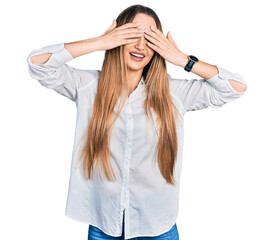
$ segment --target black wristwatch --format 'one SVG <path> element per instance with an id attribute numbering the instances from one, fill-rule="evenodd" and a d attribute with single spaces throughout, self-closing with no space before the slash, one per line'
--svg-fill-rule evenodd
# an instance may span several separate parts
<path id="1" fill-rule="evenodd" d="M 198 58 L 192 55 L 187 56 L 189 57 L 189 60 L 184 69 L 189 72 L 190 72 L 192 68 L 196 61 L 197 62 L 200 60 Z"/>

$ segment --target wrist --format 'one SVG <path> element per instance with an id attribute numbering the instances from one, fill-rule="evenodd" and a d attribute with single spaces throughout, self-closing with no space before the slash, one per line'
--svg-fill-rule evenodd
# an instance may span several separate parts
<path id="1" fill-rule="evenodd" d="M 89 45 L 90 50 L 91 52 L 102 51 L 100 44 L 101 42 L 99 37 L 96 37 L 88 39 Z"/>
<path id="2" fill-rule="evenodd" d="M 187 64 L 189 60 L 189 58 L 187 54 L 182 53 L 180 58 L 180 62 L 179 66 L 183 67 L 184 69 Z"/>

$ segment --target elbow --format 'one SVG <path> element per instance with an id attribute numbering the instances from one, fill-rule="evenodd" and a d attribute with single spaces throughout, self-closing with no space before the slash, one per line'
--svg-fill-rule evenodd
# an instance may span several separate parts
<path id="1" fill-rule="evenodd" d="M 246 84 L 242 84 L 244 85 L 241 92 L 246 92 L 247 88 L 247 85 Z"/>
<path id="2" fill-rule="evenodd" d="M 43 53 L 43 54 L 28 56 L 29 60 L 29 63 L 34 64 L 44 64 L 48 61 L 52 54 L 53 53 Z"/>
<path id="3" fill-rule="evenodd" d="M 234 88 L 237 92 L 242 93 L 246 92 L 247 88 L 247 85 L 246 84 L 242 84 L 242 85 L 236 88 L 237 87 Z"/>
<path id="4" fill-rule="evenodd" d="M 234 90 L 240 93 L 246 92 L 247 88 L 247 84 L 245 84 L 235 80 L 229 80 L 230 84 Z"/>

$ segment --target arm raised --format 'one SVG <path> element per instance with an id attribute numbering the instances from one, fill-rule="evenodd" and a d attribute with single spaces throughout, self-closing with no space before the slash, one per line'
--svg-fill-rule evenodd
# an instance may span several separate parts
<path id="1" fill-rule="evenodd" d="M 90 53 L 97 51 L 99 51 L 99 40 L 96 36 L 95 38 L 92 38 L 78 41 L 66 43 L 64 43 L 64 47 L 72 56 L 74 58 Z M 30 59 L 32 64 L 42 64 L 46 63 L 49 59 L 51 57 L 52 53 L 42 53 L 44 54 L 33 55 Z"/>
<path id="2" fill-rule="evenodd" d="M 27 60 L 29 72 L 31 77 L 39 81 L 40 84 L 45 87 L 54 90 L 64 96 L 74 101 L 76 101 L 78 94 L 78 90 L 82 87 L 97 79 L 99 75 L 100 70 L 84 70 L 75 68 L 66 64 L 69 61 L 76 57 L 86 54 L 90 53 L 97 50 L 97 38 L 92 38 L 94 39 L 90 39 L 69 43 L 65 43 L 63 42 L 46 46 L 42 48 L 33 50 L 28 54 Z"/>

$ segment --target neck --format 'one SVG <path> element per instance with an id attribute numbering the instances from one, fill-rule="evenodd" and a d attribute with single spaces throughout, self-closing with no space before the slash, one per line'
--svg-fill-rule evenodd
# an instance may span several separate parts
<path id="1" fill-rule="evenodd" d="M 128 88 L 129 88 L 128 92 L 128 96 L 135 90 L 139 83 L 141 79 L 142 75 L 142 71 L 143 69 L 140 71 L 129 71 L 128 74 L 129 79 Z"/>

